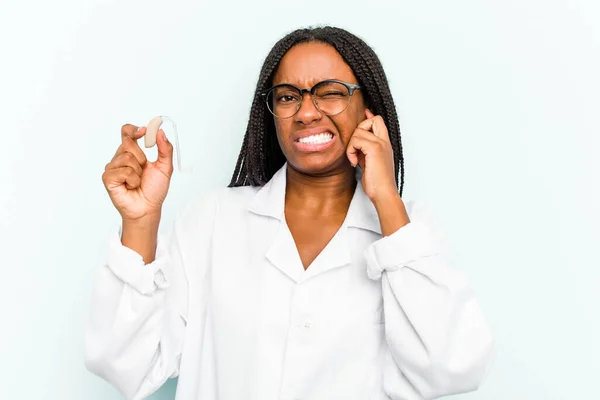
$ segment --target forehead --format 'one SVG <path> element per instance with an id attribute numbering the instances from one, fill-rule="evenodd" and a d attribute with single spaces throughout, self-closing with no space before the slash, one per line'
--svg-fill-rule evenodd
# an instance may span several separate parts
<path id="1" fill-rule="evenodd" d="M 319 42 L 313 43 L 304 43 L 293 46 L 283 57 L 273 79 L 273 85 L 284 83 L 290 83 L 302 87 L 308 88 L 320 81 L 327 79 L 337 79 L 351 83 L 358 83 L 351 69 L 338 52 L 331 45 Z"/>

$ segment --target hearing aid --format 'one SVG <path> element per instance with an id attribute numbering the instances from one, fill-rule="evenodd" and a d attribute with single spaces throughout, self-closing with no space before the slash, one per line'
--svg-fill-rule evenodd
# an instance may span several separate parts
<path id="1" fill-rule="evenodd" d="M 146 127 L 146 132 L 144 136 L 144 143 L 146 148 L 152 148 L 156 143 L 156 139 L 157 133 L 159 129 L 163 122 L 162 116 L 158 116 L 149 121 Z"/>
<path id="2" fill-rule="evenodd" d="M 144 144 L 146 148 L 150 148 L 156 145 L 157 134 L 160 128 L 164 121 L 170 122 L 173 128 L 173 132 L 174 136 L 176 154 L 178 166 L 178 171 L 185 173 L 193 172 L 191 168 L 182 168 L 181 157 L 181 152 L 177 132 L 177 128 L 175 122 L 170 118 L 166 116 L 158 116 L 153 118 L 152 118 L 146 126 L 146 132 L 144 136 Z"/>

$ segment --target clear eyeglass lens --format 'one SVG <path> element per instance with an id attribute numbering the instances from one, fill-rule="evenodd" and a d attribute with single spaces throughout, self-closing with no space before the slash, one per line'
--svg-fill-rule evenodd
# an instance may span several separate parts
<path id="1" fill-rule="evenodd" d="M 325 82 L 315 88 L 314 93 L 313 100 L 319 110 L 328 115 L 335 115 L 340 113 L 346 109 L 350 101 L 350 96 L 347 87 L 339 83 L 331 82 Z M 300 93 L 296 88 L 289 86 L 282 86 L 272 90 L 267 97 L 267 103 L 270 111 L 276 116 L 280 118 L 287 118 L 291 117 L 300 109 L 303 98 Z"/>

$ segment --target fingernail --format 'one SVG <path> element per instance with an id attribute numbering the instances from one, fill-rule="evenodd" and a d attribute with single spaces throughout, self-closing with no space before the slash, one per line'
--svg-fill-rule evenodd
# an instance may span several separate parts
<path id="1" fill-rule="evenodd" d="M 166 136 L 166 134 L 163 130 L 162 132 L 162 135 L 165 142 L 168 142 L 168 140 Z"/>

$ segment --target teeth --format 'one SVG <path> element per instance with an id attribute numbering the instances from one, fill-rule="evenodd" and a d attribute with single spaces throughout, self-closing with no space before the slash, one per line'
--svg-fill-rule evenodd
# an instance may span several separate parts
<path id="1" fill-rule="evenodd" d="M 315 135 L 299 139 L 300 144 L 301 143 L 312 144 L 317 144 L 326 143 L 333 139 L 333 135 L 330 133 L 323 133 L 321 134 Z"/>

